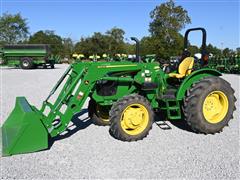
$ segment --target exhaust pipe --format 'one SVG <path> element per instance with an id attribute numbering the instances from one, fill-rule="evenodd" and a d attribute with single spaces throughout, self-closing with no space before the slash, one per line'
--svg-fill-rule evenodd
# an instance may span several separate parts
<path id="1" fill-rule="evenodd" d="M 135 41 L 136 45 L 136 60 L 137 62 L 141 62 L 140 55 L 140 44 L 139 40 L 135 37 L 131 37 L 131 40 L 134 41 Z"/>

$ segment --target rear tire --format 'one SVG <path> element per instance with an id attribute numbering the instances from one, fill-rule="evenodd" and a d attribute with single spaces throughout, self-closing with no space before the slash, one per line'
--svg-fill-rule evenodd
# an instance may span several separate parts
<path id="1" fill-rule="evenodd" d="M 187 95 L 184 100 L 184 111 L 185 119 L 188 124 L 192 129 L 194 131 L 199 133 L 210 134 L 221 132 L 224 127 L 228 125 L 229 121 L 233 118 L 233 113 L 235 109 L 235 105 L 236 99 L 234 95 L 234 91 L 231 86 L 228 82 L 218 77 L 208 77 L 203 79 L 192 85 L 191 89 L 188 90 Z"/>
<path id="2" fill-rule="evenodd" d="M 119 140 L 126 141 L 134 141 L 141 140 L 147 136 L 152 127 L 152 126 L 154 119 L 153 111 L 151 106 L 147 99 L 142 96 L 135 94 L 127 96 L 126 96 L 116 102 L 112 107 L 110 113 L 110 129 L 109 131 L 111 135 L 115 138 Z"/>
<path id="3" fill-rule="evenodd" d="M 96 103 L 93 99 L 90 99 L 88 107 L 89 118 L 90 117 L 93 123 L 94 124 L 100 126 L 106 126 L 110 124 L 109 117 L 108 109 L 104 109 L 103 110 L 104 106 L 101 106 Z"/>
<path id="4" fill-rule="evenodd" d="M 25 57 L 27 58 L 22 58 L 20 62 L 20 65 L 22 69 L 30 69 L 34 68 L 34 65 L 31 58 Z"/>

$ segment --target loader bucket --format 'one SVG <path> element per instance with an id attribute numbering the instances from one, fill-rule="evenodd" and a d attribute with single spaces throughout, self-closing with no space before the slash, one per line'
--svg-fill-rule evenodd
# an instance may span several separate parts
<path id="1" fill-rule="evenodd" d="M 34 107 L 29 105 L 25 97 L 17 97 L 15 107 L 7 119 L 4 123 L 1 129 L 2 137 L 2 155 L 5 156 L 24 153 L 37 151 L 42 150 L 48 148 L 48 132 L 47 130 L 41 121 L 42 116 L 40 111 L 39 111 Z"/>

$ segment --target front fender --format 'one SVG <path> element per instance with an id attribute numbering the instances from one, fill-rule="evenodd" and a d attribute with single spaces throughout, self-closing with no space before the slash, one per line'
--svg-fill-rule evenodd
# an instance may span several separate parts
<path id="1" fill-rule="evenodd" d="M 195 71 L 185 78 L 183 82 L 181 84 L 178 90 L 176 97 L 177 100 L 182 100 L 185 96 L 186 91 L 192 86 L 192 84 L 196 82 L 205 77 L 210 76 L 222 76 L 222 75 L 219 71 L 212 69 L 208 68 L 205 68 Z"/>

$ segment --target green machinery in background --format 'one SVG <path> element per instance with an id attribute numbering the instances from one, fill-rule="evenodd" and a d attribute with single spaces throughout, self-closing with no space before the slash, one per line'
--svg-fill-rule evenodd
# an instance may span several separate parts
<path id="1" fill-rule="evenodd" d="M 223 73 L 240 74 L 240 55 L 234 55 L 236 56 L 224 57 L 213 57 L 211 58 L 208 66 L 213 69 L 215 69 Z"/>
<path id="2" fill-rule="evenodd" d="M 131 40 L 135 41 L 136 44 L 138 44 L 138 46 L 136 46 L 136 55 L 126 55 L 128 54 L 119 53 L 112 55 L 105 53 L 101 56 L 97 54 L 90 55 L 87 59 L 83 54 L 74 53 L 72 56 L 72 57 L 74 60 L 74 62 L 89 61 L 95 61 L 93 62 L 102 61 L 109 61 L 107 62 L 115 61 L 119 61 L 117 62 L 124 61 L 132 61 L 138 58 L 140 58 L 139 54 L 139 40 L 137 38 L 133 37 L 131 37 Z M 155 59 L 155 55 L 146 55 L 147 59 L 152 60 L 153 56 L 154 56 Z M 139 56 L 139 57 L 135 57 L 138 56 Z"/>
<path id="3" fill-rule="evenodd" d="M 233 59 L 234 63 L 231 64 L 230 69 L 230 73 L 239 74 L 240 74 L 240 55 L 237 55 L 233 57 Z"/>
<path id="4" fill-rule="evenodd" d="M 55 60 L 50 57 L 52 57 L 50 54 L 50 49 L 48 45 L 38 44 L 37 45 L 31 44 L 32 45 L 26 44 L 20 44 L 18 45 L 5 45 L 0 51 L 1 51 L 0 56 L 0 64 L 2 65 L 15 66 L 19 66 L 23 69 L 30 69 L 34 68 L 38 66 L 42 66 L 45 68 L 48 66 L 52 68 L 54 68 Z"/>
<path id="5" fill-rule="evenodd" d="M 72 56 L 72 57 L 74 60 L 74 62 L 89 61 L 95 61 L 93 62 L 100 61 L 125 61 L 129 60 L 129 59 L 127 54 L 116 54 L 111 56 L 111 55 L 105 53 L 101 56 L 96 54 L 90 55 L 87 59 L 83 54 L 79 54 L 75 53 Z"/>
<path id="6" fill-rule="evenodd" d="M 160 68 L 160 64 L 151 60 L 148 62 L 142 61 L 139 55 L 139 41 L 136 46 L 136 58 L 134 62 L 129 61 L 93 62 L 83 62 L 72 64 L 61 77 L 43 103 L 41 109 L 29 104 L 25 97 L 17 97 L 15 107 L 5 122 L 2 127 L 3 156 L 5 156 L 42 150 L 48 148 L 49 138 L 60 136 L 68 127 L 73 115 L 81 111 L 86 100 L 90 97 L 88 108 L 89 116 L 96 125 L 109 125 L 110 134 L 115 138 L 122 141 L 135 141 L 140 140 L 147 136 L 155 120 L 155 112 L 158 111 L 169 120 L 175 121 L 184 120 L 196 133 L 213 134 L 219 132 L 226 126 L 232 117 L 235 106 L 236 99 L 231 85 L 220 77 L 221 73 L 215 70 L 205 67 L 207 59 L 206 46 L 206 34 L 205 29 L 201 28 L 188 29 L 185 35 L 185 46 L 183 56 L 176 72 L 166 73 Z M 188 36 L 189 32 L 199 30 L 203 32 L 202 52 L 201 67 L 201 69 L 195 70 L 193 68 L 195 62 L 188 50 Z"/>
<path id="7" fill-rule="evenodd" d="M 60 64 L 61 62 L 61 56 L 59 55 L 55 55 L 51 54 L 48 58 L 48 59 L 53 60 L 55 64 Z"/>

